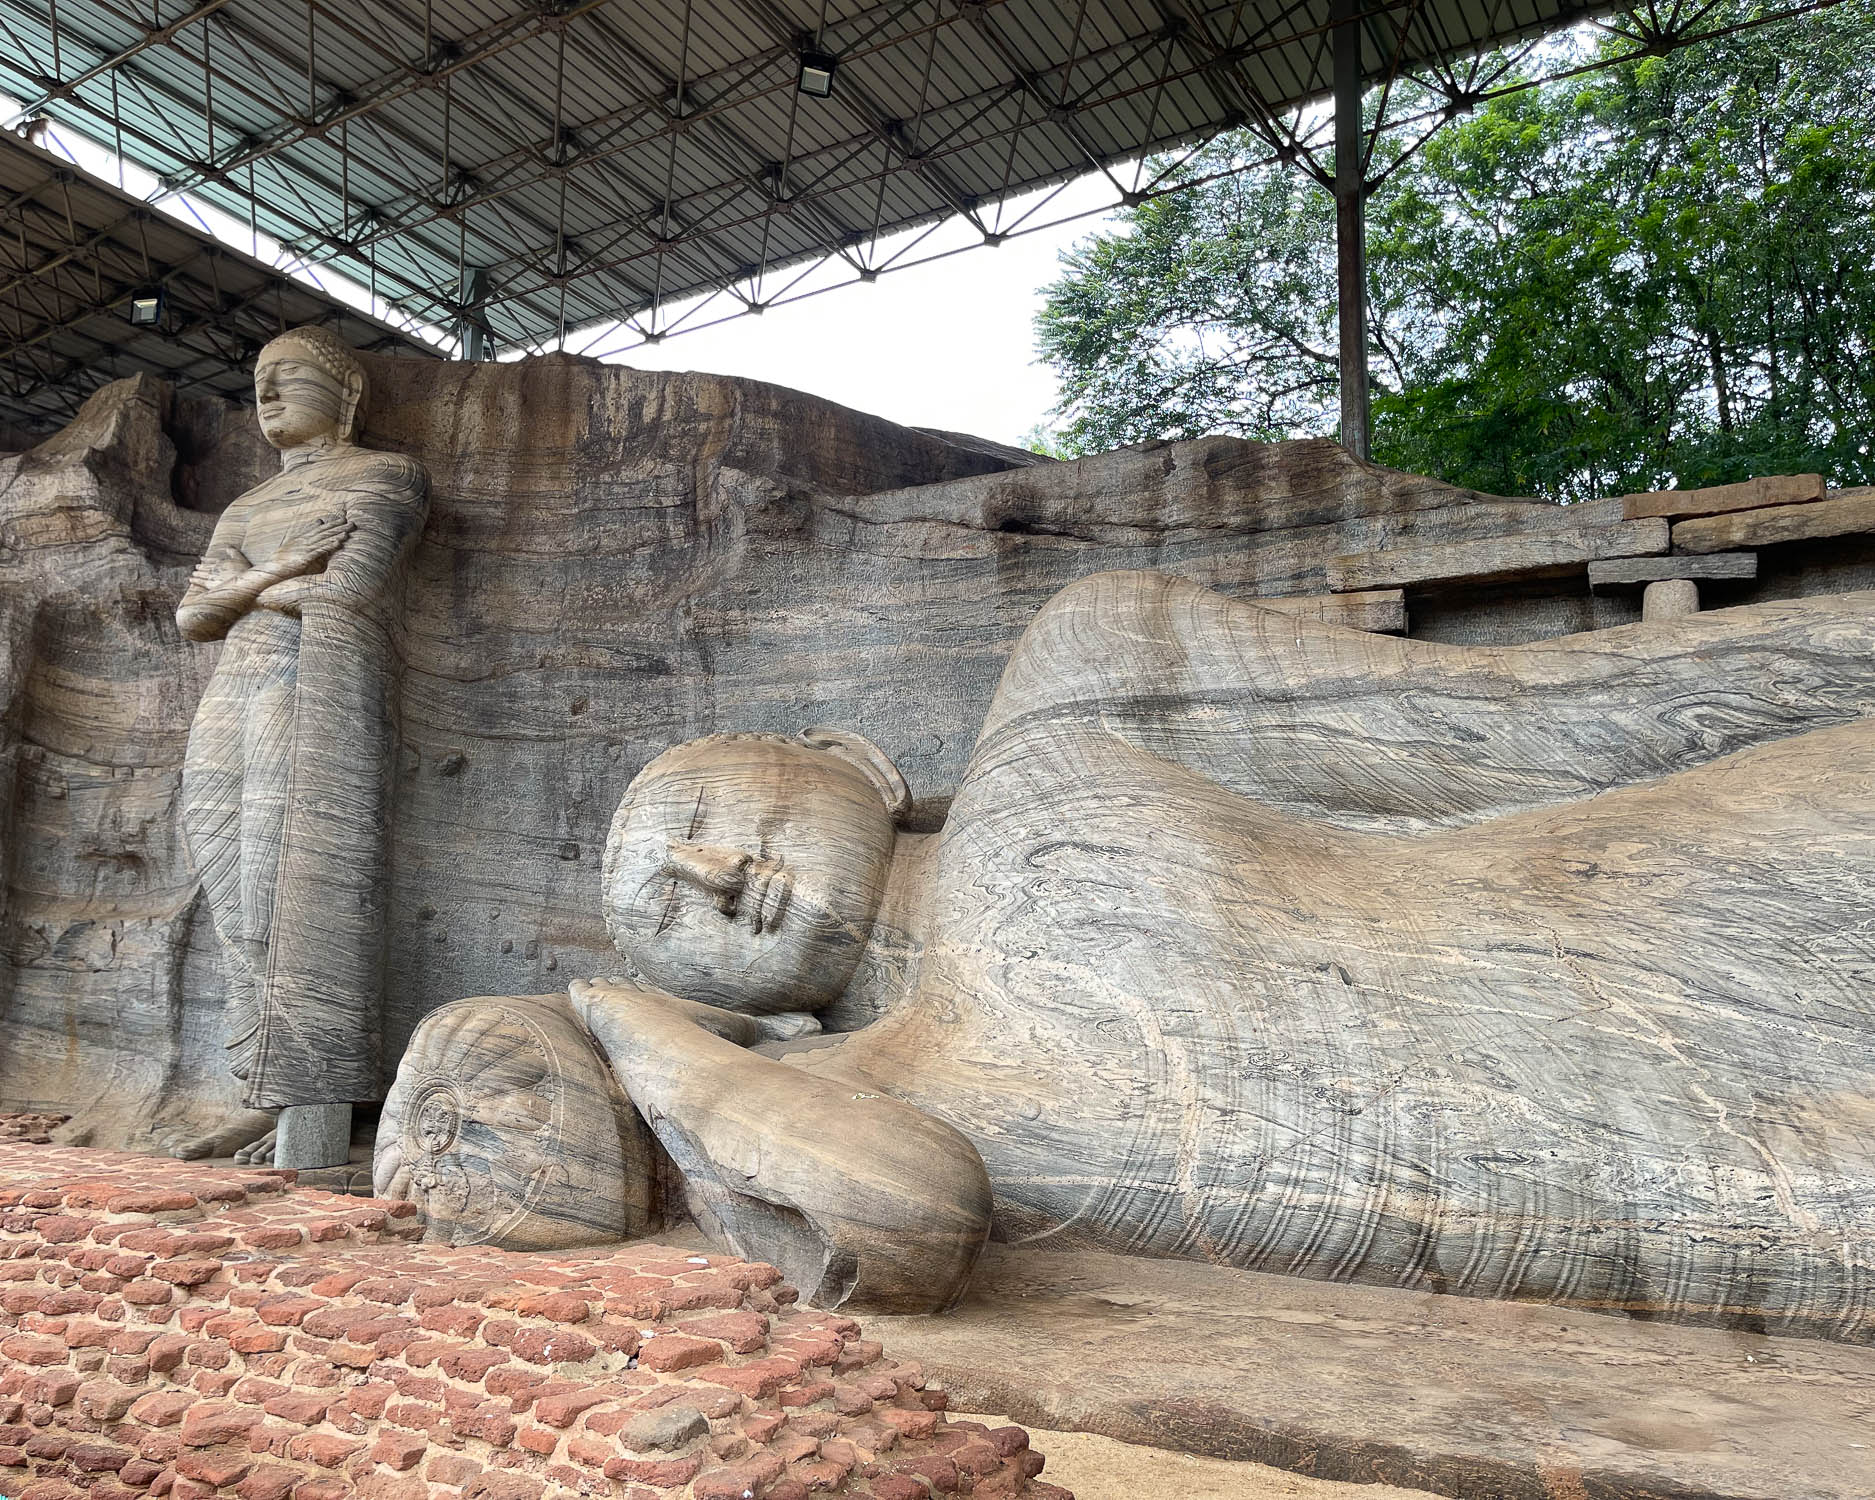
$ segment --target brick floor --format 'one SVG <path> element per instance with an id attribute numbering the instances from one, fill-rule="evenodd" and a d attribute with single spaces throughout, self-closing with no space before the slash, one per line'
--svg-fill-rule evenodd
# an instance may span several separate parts
<path id="1" fill-rule="evenodd" d="M 892 1361 L 852 1318 L 802 1308 L 771 1266 L 645 1244 L 549 1255 L 424 1245 L 413 1205 L 297 1189 L 291 1171 L 206 1166 L 44 1144 L 47 1117 L 0 1116 L 0 1494 L 12 1500 L 139 1500 L 143 1495 L 190 1500 L 568 1500 L 579 1497 L 799 1500 L 820 1492 L 911 1500 L 954 1494 L 1072 1500 L 1036 1478 L 1043 1466 L 1022 1429 L 952 1421 L 915 1364 Z"/>

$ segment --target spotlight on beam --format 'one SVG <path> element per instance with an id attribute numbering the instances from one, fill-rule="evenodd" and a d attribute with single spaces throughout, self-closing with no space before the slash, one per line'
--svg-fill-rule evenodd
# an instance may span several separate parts
<path id="1" fill-rule="evenodd" d="M 832 56 L 815 52 L 805 52 L 801 55 L 798 79 L 798 91 L 805 96 L 824 99 L 832 95 L 837 64 Z"/>
<path id="2" fill-rule="evenodd" d="M 137 292 L 129 299 L 128 320 L 133 327 L 157 327 L 161 323 L 164 307 L 164 294 L 162 288 L 158 287 Z"/>

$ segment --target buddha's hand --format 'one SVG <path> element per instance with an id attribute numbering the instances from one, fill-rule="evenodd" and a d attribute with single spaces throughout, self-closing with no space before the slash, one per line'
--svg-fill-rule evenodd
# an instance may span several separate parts
<path id="1" fill-rule="evenodd" d="M 294 578 L 320 570 L 333 553 L 337 551 L 353 530 L 353 523 L 342 516 L 319 518 L 284 542 L 268 565 L 268 571 L 283 579 Z"/>
<path id="2" fill-rule="evenodd" d="M 205 555 L 190 574 L 188 589 L 195 592 L 207 592 L 245 573 L 250 565 L 246 557 L 237 550 L 230 549 L 216 554 Z"/>
<path id="3" fill-rule="evenodd" d="M 574 980 L 569 987 L 569 997 L 576 1012 L 588 1029 L 601 1034 L 610 1026 L 627 1025 L 643 1033 L 647 1026 L 654 1032 L 662 1027 L 699 1028 L 744 1047 L 753 1046 L 763 1038 L 755 1019 L 681 998 L 617 976 Z"/>
<path id="4" fill-rule="evenodd" d="M 256 597 L 255 603 L 259 606 L 293 618 L 299 618 L 303 601 L 317 594 L 323 586 L 317 575 L 302 575 L 286 578 L 263 589 Z"/>
<path id="5" fill-rule="evenodd" d="M 644 990 L 623 978 L 574 979 L 570 984 L 568 994 L 576 1014 L 590 1030 L 595 1012 L 627 1011 L 648 999 Z"/>
<path id="6" fill-rule="evenodd" d="M 569 994 L 575 1005 L 594 1003 L 609 998 L 633 999 L 651 992 L 627 979 L 617 976 L 588 979 L 576 979 L 569 985 Z"/>

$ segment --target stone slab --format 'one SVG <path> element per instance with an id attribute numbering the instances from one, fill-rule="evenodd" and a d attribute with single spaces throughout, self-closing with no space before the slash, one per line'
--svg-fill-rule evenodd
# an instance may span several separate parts
<path id="1" fill-rule="evenodd" d="M 1601 1314 L 1386 1289 L 1334 1285 L 1191 1263 L 991 1245 L 967 1302 L 945 1318 L 870 1318 L 867 1331 L 945 1382 L 953 1409 L 1006 1411 L 1012 1420 L 1224 1458 L 1256 1460 L 1328 1479 L 1392 1483 L 1470 1500 L 1695 1500 L 1864 1500 L 1875 1491 L 1875 1349 L 1634 1320 Z"/>
<path id="2" fill-rule="evenodd" d="M 1349 593 L 1267 598 L 1256 598 L 1251 601 L 1260 607 L 1349 628 L 1378 633 L 1403 634 L 1408 627 L 1403 590 L 1392 589 Z"/>
<path id="3" fill-rule="evenodd" d="M 1781 506 L 1697 518 L 1676 523 L 1671 530 L 1674 550 L 1691 553 L 1711 553 L 1740 548 L 1875 532 L 1875 488 L 1842 493 L 1839 497 L 1801 506 Z"/>
<path id="4" fill-rule="evenodd" d="M 298 1183 L 306 1188 L 345 1196 L 374 1197 L 371 1162 L 368 1157 L 361 1161 L 353 1161 L 344 1165 L 318 1169 L 299 1170 Z"/>
<path id="5" fill-rule="evenodd" d="M 1820 473 L 1761 477 L 1727 485 L 1689 490 L 1658 491 L 1622 496 L 1623 517 L 1630 519 L 1663 517 L 1671 519 L 1712 515 L 1824 499 L 1824 482 Z"/>
<path id="6" fill-rule="evenodd" d="M 1592 524 L 1550 532 L 1514 534 L 1431 546 L 1342 555 L 1329 559 L 1326 570 L 1331 591 L 1338 592 L 1419 585 L 1478 583 L 1530 574 L 1580 571 L 1588 562 L 1607 558 L 1665 553 L 1668 549 L 1668 525 L 1663 519 Z"/>
<path id="7" fill-rule="evenodd" d="M 1610 559 L 1591 562 L 1588 568 L 1590 587 L 1599 592 L 1643 587 L 1654 582 L 1674 580 L 1753 580 L 1758 572 L 1756 553 L 1751 552 L 1728 552 L 1699 555 L 1674 555 Z"/>

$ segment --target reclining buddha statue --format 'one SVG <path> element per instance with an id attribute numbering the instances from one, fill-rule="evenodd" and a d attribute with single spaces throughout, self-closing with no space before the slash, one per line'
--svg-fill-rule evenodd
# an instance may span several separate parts
<path id="1" fill-rule="evenodd" d="M 941 832 L 898 832 L 906 786 L 885 756 L 857 734 L 719 735 L 676 747 L 643 769 L 618 810 L 605 860 L 604 909 L 629 975 L 573 985 L 570 996 L 463 1001 L 432 1016 L 411 1044 L 379 1138 L 379 1190 L 427 1198 L 433 1234 L 544 1246 L 642 1232 L 672 1166 L 705 1233 L 781 1268 L 822 1305 L 938 1309 L 960 1296 L 984 1237 L 1206 1260 L 1226 1266 L 1867 1340 L 1875 1243 L 1875 593 L 1774 602 L 1514 647 L 1458 647 L 1359 633 L 1280 614 L 1156 573 L 1084 579 L 1047 603 L 1015 649 Z M 816 1035 L 803 1016 L 880 1012 L 855 1031 Z"/>

